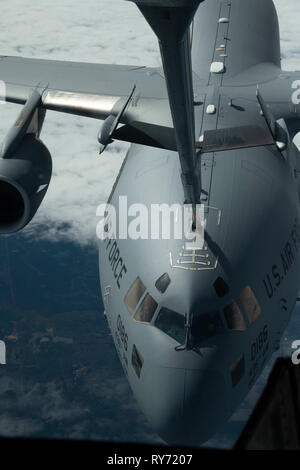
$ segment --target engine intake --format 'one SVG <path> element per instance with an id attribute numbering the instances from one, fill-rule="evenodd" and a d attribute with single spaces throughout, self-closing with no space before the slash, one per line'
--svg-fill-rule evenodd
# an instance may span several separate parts
<path id="1" fill-rule="evenodd" d="M 27 225 L 35 214 L 43 199 L 47 191 L 50 181 L 52 173 L 52 159 L 49 151 L 42 141 L 33 134 L 26 134 L 12 156 L 0 158 L 0 234 L 7 234 L 17 232 Z"/>

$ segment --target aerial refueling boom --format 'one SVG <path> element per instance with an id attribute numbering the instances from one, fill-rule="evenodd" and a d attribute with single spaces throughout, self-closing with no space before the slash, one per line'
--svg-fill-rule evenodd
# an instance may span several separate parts
<path id="1" fill-rule="evenodd" d="M 158 37 L 172 117 L 181 167 L 181 177 L 184 189 L 185 203 L 196 204 L 200 202 L 201 190 L 201 166 L 197 159 L 195 144 L 195 132 L 194 99 L 192 77 L 190 34 L 189 28 L 198 7 L 203 0 L 130 0 L 136 4 L 155 33 Z"/>

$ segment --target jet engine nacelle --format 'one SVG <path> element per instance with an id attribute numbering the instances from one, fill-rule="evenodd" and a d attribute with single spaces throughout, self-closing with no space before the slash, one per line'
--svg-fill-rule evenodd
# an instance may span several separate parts
<path id="1" fill-rule="evenodd" d="M 18 231 L 28 224 L 35 214 L 43 199 L 47 191 L 52 172 L 52 159 L 49 151 L 42 141 L 33 134 L 26 134 L 12 155 L 0 159 L 0 234 L 4 234 L 13 233 Z"/>

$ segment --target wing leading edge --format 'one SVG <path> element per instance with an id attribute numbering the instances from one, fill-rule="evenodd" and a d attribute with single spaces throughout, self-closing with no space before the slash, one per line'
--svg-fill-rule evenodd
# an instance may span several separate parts
<path id="1" fill-rule="evenodd" d="M 5 83 L 5 100 L 12 103 L 25 104 L 32 92 L 36 88 L 41 91 L 41 98 L 40 107 L 46 109 L 104 120 L 110 116 L 118 116 L 125 105 L 134 88 L 134 92 L 126 107 L 125 112 L 121 113 L 120 123 L 122 126 L 115 131 L 114 138 L 135 143 L 176 150 L 176 144 L 164 77 L 160 69 L 143 67 L 43 60 L 1 56 L 0 61 L 0 79 Z"/>

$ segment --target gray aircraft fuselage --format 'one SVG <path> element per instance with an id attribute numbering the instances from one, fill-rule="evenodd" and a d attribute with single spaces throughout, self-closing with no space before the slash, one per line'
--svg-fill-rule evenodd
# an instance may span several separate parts
<path id="1" fill-rule="evenodd" d="M 192 48 L 196 140 L 207 130 L 254 125 L 266 128 L 267 124 L 256 97 L 257 86 L 275 119 L 284 119 L 289 140 L 284 150 L 272 145 L 227 150 L 201 154 L 202 202 L 206 209 L 205 245 L 201 251 L 186 252 L 183 240 L 109 239 L 99 242 L 100 279 L 106 315 L 121 362 L 133 392 L 154 430 L 168 443 L 197 445 L 206 441 L 228 420 L 254 384 L 278 345 L 296 303 L 300 277 L 300 228 L 299 224 L 300 158 L 292 139 L 299 128 L 299 106 L 292 106 L 291 97 L 296 74 L 281 71 L 278 21 L 272 1 L 247 0 L 210 0 L 201 3 L 194 18 Z M 177 152 L 132 144 L 128 152 L 108 202 L 118 208 L 119 196 L 127 196 L 128 205 L 141 203 L 150 209 L 151 204 L 183 204 L 184 197 Z M 183 318 L 188 313 L 194 316 L 195 347 L 178 350 L 180 333 L 174 333 L 172 324 L 162 329 L 158 317 L 161 312 L 171 311 Z M 140 321 L 137 313 L 148 293 L 158 304 L 150 321 Z M 128 311 L 124 298 L 138 277 L 145 288 L 137 298 L 133 311 Z M 164 293 L 157 289 L 156 282 L 165 272 L 169 275 L 170 283 Z M 226 68 L 220 73 L 214 73 L 205 64 L 225 61 Z M 183 323 L 174 319 L 174 328 L 181 328 Z M 216 31 L 215 25 L 221 17 L 229 19 L 220 23 Z M 256 35 L 248 33 L 254 23 Z M 214 113 L 207 112 L 213 105 Z"/>

